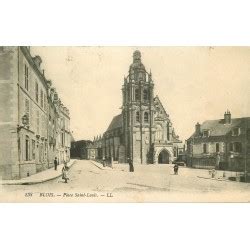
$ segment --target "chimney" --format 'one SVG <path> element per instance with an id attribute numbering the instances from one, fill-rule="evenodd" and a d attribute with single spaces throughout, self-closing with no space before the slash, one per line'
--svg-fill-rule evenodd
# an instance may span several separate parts
<path id="1" fill-rule="evenodd" d="M 195 126 L 195 133 L 196 135 L 200 135 L 201 131 L 201 126 L 199 122 L 197 122 L 197 124 Z"/>
<path id="2" fill-rule="evenodd" d="M 229 110 L 227 110 L 224 114 L 224 124 L 231 124 L 231 114 Z"/>

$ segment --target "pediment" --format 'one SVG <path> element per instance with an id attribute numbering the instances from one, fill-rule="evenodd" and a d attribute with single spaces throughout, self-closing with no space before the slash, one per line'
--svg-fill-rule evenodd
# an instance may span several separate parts
<path id="1" fill-rule="evenodd" d="M 155 117 L 154 119 L 160 121 L 168 120 L 169 119 L 169 115 L 166 112 L 158 96 L 157 95 L 154 99 Z"/>

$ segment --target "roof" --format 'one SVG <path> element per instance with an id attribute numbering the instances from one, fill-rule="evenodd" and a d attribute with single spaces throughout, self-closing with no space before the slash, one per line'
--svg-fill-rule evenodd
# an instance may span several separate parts
<path id="1" fill-rule="evenodd" d="M 157 102 L 164 113 L 167 118 L 169 118 L 169 116 L 166 111 L 160 100 L 160 98 L 158 96 L 157 94 L 155 98 L 154 96 L 154 105 L 155 107 Z"/>
<path id="2" fill-rule="evenodd" d="M 115 129 L 120 128 L 122 127 L 123 119 L 122 114 L 120 114 L 114 117 L 113 118 L 107 130 L 106 131 L 114 130 Z"/>
<path id="3" fill-rule="evenodd" d="M 234 128 L 240 127 L 244 127 L 245 125 L 245 121 L 248 121 L 248 128 L 250 124 L 250 117 L 243 117 L 241 118 L 237 118 L 231 119 L 231 123 L 230 124 L 226 124 L 224 123 L 224 119 L 214 120 L 208 120 L 204 121 L 201 125 L 201 131 L 205 130 L 209 130 L 210 132 L 210 136 L 224 136 L 231 132 Z M 192 137 L 196 134 L 194 133 L 191 137 Z"/>

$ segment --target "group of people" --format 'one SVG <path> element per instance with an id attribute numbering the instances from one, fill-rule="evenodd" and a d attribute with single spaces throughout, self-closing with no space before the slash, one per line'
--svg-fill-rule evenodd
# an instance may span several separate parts
<path id="1" fill-rule="evenodd" d="M 62 178 L 66 184 L 67 183 L 68 183 L 69 178 L 68 175 L 69 166 L 68 168 L 67 163 L 68 162 L 64 161 L 62 171 Z M 58 157 L 55 157 L 54 162 L 54 168 L 56 172 L 57 170 L 57 168 L 59 164 L 57 158 Z"/>
<path id="2" fill-rule="evenodd" d="M 129 170 L 129 172 L 134 172 L 134 167 L 133 162 L 131 158 L 128 158 Z M 174 167 L 174 174 L 177 175 L 178 175 L 178 170 L 179 168 L 178 164 L 175 164 Z M 102 163 L 104 168 L 105 166 L 106 168 L 106 162 L 104 157 Z"/>
<path id="3" fill-rule="evenodd" d="M 67 182 L 68 184 L 69 176 L 68 178 L 68 173 L 69 167 L 67 165 L 66 161 L 64 161 L 64 165 L 62 169 L 62 178 L 66 184 Z M 129 172 L 134 172 L 134 167 L 132 159 L 128 158 L 129 170 Z M 55 157 L 54 162 L 54 169 L 57 171 L 58 162 L 57 157 Z M 176 163 L 174 166 L 174 174 L 177 175 L 178 175 L 178 171 L 179 167 Z M 107 166 L 106 165 L 105 159 L 103 159 L 103 167 Z"/>

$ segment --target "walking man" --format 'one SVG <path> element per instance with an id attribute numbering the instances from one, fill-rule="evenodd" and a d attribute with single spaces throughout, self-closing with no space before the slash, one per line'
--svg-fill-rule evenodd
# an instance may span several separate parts
<path id="1" fill-rule="evenodd" d="M 176 163 L 174 166 L 174 174 L 177 175 L 178 175 L 178 165 Z"/>
<path id="2" fill-rule="evenodd" d="M 134 172 L 134 168 L 132 159 L 129 158 L 128 162 L 129 164 L 129 172 Z"/>
<path id="3" fill-rule="evenodd" d="M 105 157 L 103 157 L 103 161 L 102 162 L 104 168 L 106 165 L 105 161 Z"/>
<path id="4" fill-rule="evenodd" d="M 55 157 L 54 162 L 54 168 L 57 172 L 58 160 L 57 162 L 57 157 Z"/>

